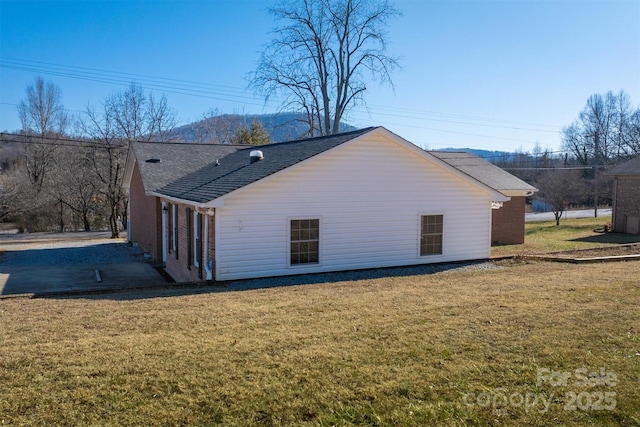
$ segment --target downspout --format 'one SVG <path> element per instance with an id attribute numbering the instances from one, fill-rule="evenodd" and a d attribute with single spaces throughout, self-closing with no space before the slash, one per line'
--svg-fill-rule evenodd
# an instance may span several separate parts
<path id="1" fill-rule="evenodd" d="M 211 243 L 209 241 L 209 226 L 211 215 L 206 211 L 205 216 L 206 220 L 202 222 L 204 226 L 203 235 L 203 257 L 205 261 L 204 264 L 205 280 L 209 281 L 213 280 L 213 260 L 209 256 L 209 247 Z"/>
<path id="2" fill-rule="evenodd" d="M 167 249 L 168 244 L 167 233 L 168 209 L 166 202 L 162 200 L 161 205 L 161 226 L 162 232 L 161 230 L 162 259 L 162 263 L 166 265 L 167 257 Z"/>

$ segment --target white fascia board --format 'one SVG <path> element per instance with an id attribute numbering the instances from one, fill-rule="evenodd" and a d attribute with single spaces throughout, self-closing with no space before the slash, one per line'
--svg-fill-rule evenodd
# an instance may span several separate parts
<path id="1" fill-rule="evenodd" d="M 530 196 L 539 190 L 537 189 L 533 189 L 535 190 L 502 190 L 501 193 L 507 196 L 513 197 L 524 196 Z"/>
<path id="2" fill-rule="evenodd" d="M 192 206 L 196 208 L 204 209 L 213 208 L 219 208 L 224 206 L 224 201 L 220 198 L 204 203 L 187 200 L 174 197 L 168 196 L 164 194 L 153 191 L 148 194 L 150 196 L 155 196 L 172 203 L 178 204 L 182 204 Z"/>

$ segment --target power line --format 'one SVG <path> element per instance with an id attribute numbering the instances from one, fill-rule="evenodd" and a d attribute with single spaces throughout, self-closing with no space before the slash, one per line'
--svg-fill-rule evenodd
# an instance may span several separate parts
<path id="1" fill-rule="evenodd" d="M 229 86 L 138 74 L 42 62 L 0 57 L 0 67 L 32 72 L 37 72 L 69 78 L 126 86 L 131 84 L 131 78 L 141 81 L 144 86 L 175 94 L 205 98 L 231 102 L 236 102 L 264 107 L 268 104 L 275 108 L 276 104 L 280 105 L 280 101 L 258 101 L 255 96 L 248 95 L 245 89 Z M 373 113 L 384 116 L 417 119 L 472 126 L 491 127 L 509 129 L 520 131 L 531 131 L 553 133 L 558 131 L 542 129 L 535 129 L 522 127 L 497 125 L 491 123 L 520 123 L 514 121 L 459 115 L 402 108 L 391 108 L 377 105 L 375 110 L 355 108 L 351 111 L 363 113 Z M 400 126 L 406 126 L 439 132 L 454 133 L 464 135 L 526 143 L 533 143 L 531 141 L 483 135 L 410 125 L 394 124 Z M 448 118 L 460 118 L 464 120 L 483 121 L 489 123 L 474 123 L 467 121 L 446 120 L 429 117 L 433 115 Z M 531 123 L 521 123 L 527 125 L 558 128 L 557 126 Z M 400 110 L 415 115 L 409 117 L 397 114 Z M 385 109 L 394 113 L 384 113 Z"/>
<path id="2" fill-rule="evenodd" d="M 114 145 L 96 140 L 77 139 L 69 138 L 53 137 L 37 135 L 28 135 L 9 133 L 0 133 L 0 142 L 7 143 L 29 144 L 40 145 L 67 146 L 76 147 L 80 146 L 90 148 L 101 148 L 105 149 L 110 148 L 124 148 L 129 143 Z M 34 137 L 40 140 L 40 141 L 33 140 Z"/>

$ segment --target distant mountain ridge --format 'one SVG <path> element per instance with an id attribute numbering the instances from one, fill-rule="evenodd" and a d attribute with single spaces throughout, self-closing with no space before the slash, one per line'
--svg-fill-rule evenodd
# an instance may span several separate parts
<path id="1" fill-rule="evenodd" d="M 187 142 L 192 142 L 201 140 L 201 136 L 208 131 L 207 127 L 215 126 L 216 121 L 224 125 L 239 126 L 250 127 L 254 120 L 258 121 L 265 129 L 269 135 L 271 142 L 280 142 L 298 139 L 305 137 L 308 129 L 306 122 L 306 117 L 303 113 L 287 112 L 282 113 L 268 114 L 248 114 L 244 115 L 236 114 L 225 114 L 201 120 L 185 125 L 176 128 L 170 133 L 170 137 Z M 356 128 L 346 123 L 341 123 L 341 132 L 356 130 Z"/>
<path id="2" fill-rule="evenodd" d="M 486 160 L 490 162 L 495 162 L 499 160 L 508 161 L 512 160 L 515 156 L 517 154 L 513 152 L 509 152 L 494 150 L 490 150 L 467 148 L 452 148 L 448 147 L 450 148 L 435 149 L 432 151 L 455 152 L 466 152 L 471 153 Z"/>

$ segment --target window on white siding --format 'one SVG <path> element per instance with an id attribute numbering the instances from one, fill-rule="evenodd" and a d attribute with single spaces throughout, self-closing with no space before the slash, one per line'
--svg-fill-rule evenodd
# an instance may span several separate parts
<path id="1" fill-rule="evenodd" d="M 319 264 L 319 219 L 293 219 L 290 224 L 290 265 L 313 264 Z"/>
<path id="2" fill-rule="evenodd" d="M 443 232 L 443 215 L 424 215 L 419 218 L 421 223 L 420 230 L 420 256 L 437 255 L 442 254 Z"/>

